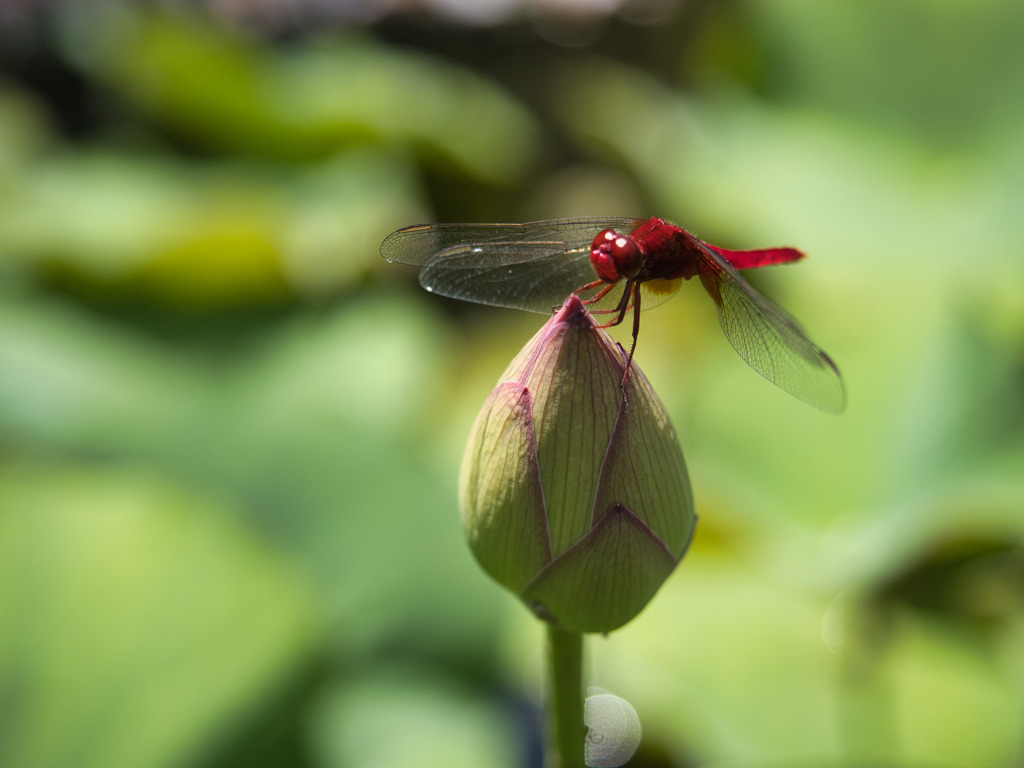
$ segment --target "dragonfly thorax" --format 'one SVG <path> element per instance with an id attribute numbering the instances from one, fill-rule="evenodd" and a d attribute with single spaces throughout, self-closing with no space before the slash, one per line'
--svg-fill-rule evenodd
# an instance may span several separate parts
<path id="1" fill-rule="evenodd" d="M 643 263 L 643 256 L 636 242 L 629 237 L 620 234 L 611 229 L 606 229 L 597 235 L 591 245 L 590 262 L 599 278 L 606 283 L 614 283 L 624 278 L 629 279 L 639 274 Z"/>

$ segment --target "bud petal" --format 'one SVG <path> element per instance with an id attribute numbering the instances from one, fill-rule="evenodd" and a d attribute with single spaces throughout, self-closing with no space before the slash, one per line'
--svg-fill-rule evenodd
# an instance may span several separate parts
<path id="1" fill-rule="evenodd" d="M 551 558 L 543 496 L 538 468 L 530 392 L 517 382 L 504 382 L 493 391 L 486 401 L 472 433 L 463 464 L 460 484 L 464 526 L 472 549 L 494 579 L 515 592 L 521 590 Z"/>
<path id="2" fill-rule="evenodd" d="M 640 612 L 675 567 L 676 561 L 661 541 L 627 508 L 617 505 L 609 510 L 585 536 L 538 574 L 521 596 L 538 614 L 554 616 L 564 628 L 580 632 L 606 632 L 623 625 Z"/>
<path id="3" fill-rule="evenodd" d="M 610 631 L 632 619 L 646 604 L 686 551 L 696 521 L 684 460 L 666 411 L 642 373 L 633 365 L 622 389 L 625 355 L 604 330 L 598 327 L 577 297 L 573 295 L 514 359 L 477 418 L 463 461 L 459 490 L 463 520 L 472 551 L 484 569 L 497 581 L 521 596 L 538 614 L 575 631 Z"/>

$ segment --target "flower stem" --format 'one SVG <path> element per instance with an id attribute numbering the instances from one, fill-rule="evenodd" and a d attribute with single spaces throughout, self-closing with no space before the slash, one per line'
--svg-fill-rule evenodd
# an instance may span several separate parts
<path id="1" fill-rule="evenodd" d="M 586 733 L 584 722 L 584 694 L 582 672 L 582 659 L 583 641 L 581 633 L 570 632 L 549 622 L 548 627 L 549 662 L 548 669 L 549 675 L 548 732 L 549 751 L 547 763 L 548 768 L 584 768 L 584 748 Z"/>

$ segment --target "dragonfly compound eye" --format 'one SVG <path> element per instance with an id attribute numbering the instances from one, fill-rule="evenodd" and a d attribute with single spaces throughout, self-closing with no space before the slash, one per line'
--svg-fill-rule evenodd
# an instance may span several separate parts
<path id="1" fill-rule="evenodd" d="M 628 237 L 619 234 L 610 228 L 598 234 L 592 242 L 590 260 L 595 271 L 600 279 L 608 283 L 614 283 L 624 278 L 634 278 L 639 272 L 642 265 L 642 255 L 636 243 Z"/>

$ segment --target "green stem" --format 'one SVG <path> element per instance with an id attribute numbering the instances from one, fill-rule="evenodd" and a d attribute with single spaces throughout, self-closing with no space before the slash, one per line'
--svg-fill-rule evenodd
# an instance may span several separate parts
<path id="1" fill-rule="evenodd" d="M 549 754 L 547 762 L 548 768 L 584 768 L 584 748 L 586 733 L 584 722 L 584 695 L 582 669 L 582 635 L 562 629 L 553 624 L 548 624 L 549 658 L 548 662 L 549 682 L 548 725 Z"/>

